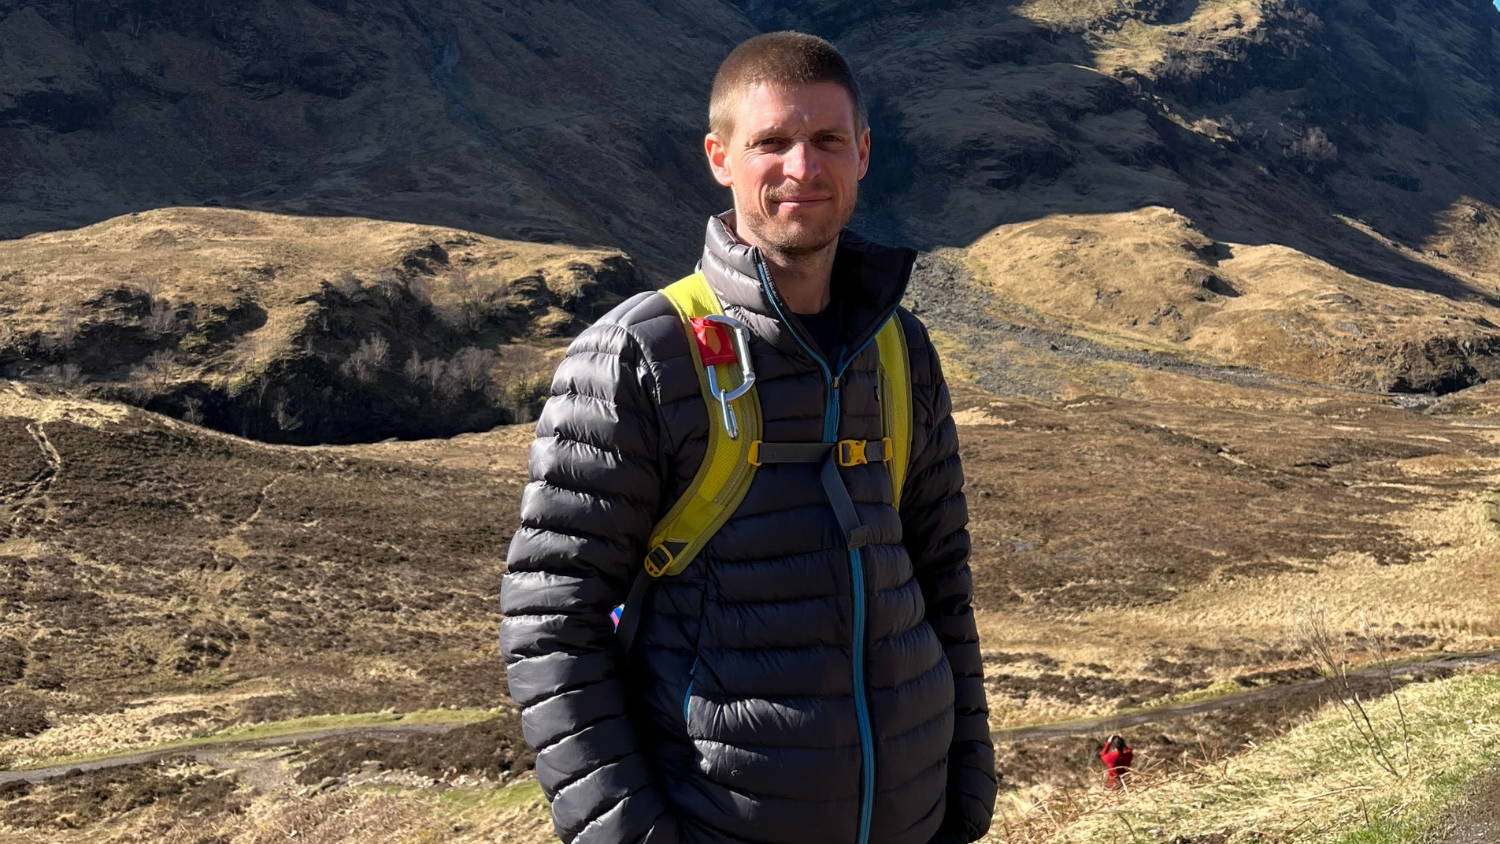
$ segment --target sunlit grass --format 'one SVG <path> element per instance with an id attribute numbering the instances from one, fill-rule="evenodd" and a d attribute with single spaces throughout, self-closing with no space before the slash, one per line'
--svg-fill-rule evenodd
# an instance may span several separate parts
<path id="1" fill-rule="evenodd" d="M 191 748 L 228 742 L 287 737 L 333 729 L 347 729 L 398 724 L 407 725 L 440 724 L 457 726 L 487 720 L 496 716 L 495 711 L 432 709 L 404 713 L 386 712 L 312 716 L 273 722 L 233 726 L 210 734 L 145 745 L 126 746 L 94 753 L 61 755 L 33 760 L 12 770 L 26 770 L 98 761 L 140 754 Z"/>
<path id="2" fill-rule="evenodd" d="M 1005 835 L 991 840 L 1056 844 L 1104 844 L 1224 835 L 1226 842 L 1275 841 L 1287 844 L 1392 844 L 1412 841 L 1431 825 L 1441 811 L 1467 789 L 1476 776 L 1493 766 L 1500 733 L 1500 674 L 1490 671 L 1406 687 L 1399 693 L 1407 740 L 1395 697 L 1364 704 L 1390 758 L 1398 760 L 1396 776 L 1381 770 L 1344 709 L 1331 704 L 1314 720 L 1222 764 L 1180 774 L 1142 775 L 1128 793 L 1068 795 L 1066 805 L 1053 795 L 996 822 Z"/>

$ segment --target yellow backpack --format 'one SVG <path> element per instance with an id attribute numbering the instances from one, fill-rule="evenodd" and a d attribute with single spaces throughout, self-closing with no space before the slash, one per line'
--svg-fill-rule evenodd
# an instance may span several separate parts
<path id="1" fill-rule="evenodd" d="M 766 443 L 761 440 L 762 419 L 749 347 L 749 329 L 723 314 L 719 300 L 700 271 L 661 290 L 681 316 L 710 419 L 710 437 L 702 462 L 687 491 L 652 529 L 642 573 L 637 576 L 625 604 L 616 611 L 617 639 L 628 654 L 639 624 L 640 608 L 652 579 L 681 573 L 740 505 L 760 464 L 787 462 L 814 463 L 832 461 L 843 467 L 884 461 L 891 475 L 894 506 L 898 508 L 911 450 L 912 407 L 909 356 L 904 334 L 894 313 L 880 328 L 875 338 L 880 356 L 880 397 L 883 419 L 881 441 L 849 440 L 821 443 Z M 861 531 L 836 470 L 827 469 L 823 481 L 842 526 Z M 727 391 L 720 383 L 721 366 L 738 384 Z M 851 548 L 863 544 L 863 538 L 851 540 Z"/>

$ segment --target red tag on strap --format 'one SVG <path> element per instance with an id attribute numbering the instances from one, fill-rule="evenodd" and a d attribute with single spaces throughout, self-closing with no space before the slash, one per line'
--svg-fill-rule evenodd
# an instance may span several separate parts
<path id="1" fill-rule="evenodd" d="M 724 325 L 701 318 L 692 318 L 691 322 L 697 341 L 703 364 L 709 366 L 737 362 L 737 356 Z"/>

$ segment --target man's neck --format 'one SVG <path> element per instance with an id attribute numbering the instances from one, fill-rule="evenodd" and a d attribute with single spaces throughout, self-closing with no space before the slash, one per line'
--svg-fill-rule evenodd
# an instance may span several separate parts
<path id="1" fill-rule="evenodd" d="M 831 300 L 831 276 L 838 243 L 837 239 L 817 252 L 789 256 L 759 242 L 753 234 L 736 223 L 732 228 L 738 239 L 747 244 L 758 247 L 771 275 L 776 290 L 795 314 L 816 314 L 826 308 Z"/>

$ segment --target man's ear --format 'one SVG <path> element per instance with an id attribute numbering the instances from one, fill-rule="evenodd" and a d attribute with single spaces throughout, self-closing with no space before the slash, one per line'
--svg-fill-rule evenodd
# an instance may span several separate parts
<path id="1" fill-rule="evenodd" d="M 705 136 L 704 143 L 705 154 L 714 177 L 722 186 L 732 187 L 733 181 L 727 161 L 729 151 L 727 141 L 720 139 L 715 133 L 710 133 Z"/>
<path id="2" fill-rule="evenodd" d="M 868 169 L 870 158 L 871 140 L 870 131 L 868 126 L 861 132 L 858 143 L 858 153 L 859 157 L 858 178 L 863 180 Z"/>

